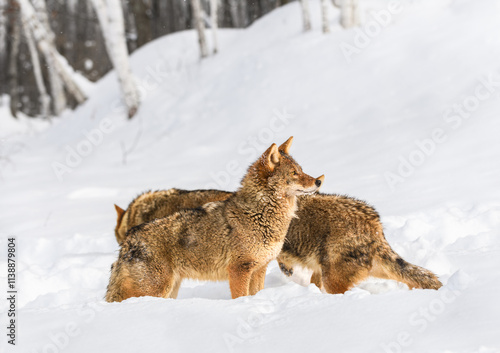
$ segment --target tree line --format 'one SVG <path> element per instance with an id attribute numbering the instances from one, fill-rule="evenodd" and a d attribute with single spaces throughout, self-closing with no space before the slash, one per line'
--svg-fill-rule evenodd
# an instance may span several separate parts
<path id="1" fill-rule="evenodd" d="M 140 104 L 128 62 L 129 54 L 154 39 L 170 33 L 193 28 L 197 30 L 201 57 L 210 55 L 206 42 L 205 28 L 213 28 L 213 53 L 217 51 L 217 27 L 244 28 L 262 16 L 291 0 L 72 0 L 0 0 L 0 96 L 8 95 L 12 115 L 16 116 L 19 111 L 31 116 L 49 117 L 58 115 L 68 107 L 73 108 L 87 99 L 81 87 L 76 73 L 91 81 L 96 81 L 113 68 L 116 70 L 125 103 L 131 118 Z M 326 0 L 322 0 L 323 31 L 328 32 L 328 1 L 342 9 L 341 23 L 345 28 L 356 24 L 357 0 Z M 305 30 L 311 29 L 308 0 L 301 0 Z"/>

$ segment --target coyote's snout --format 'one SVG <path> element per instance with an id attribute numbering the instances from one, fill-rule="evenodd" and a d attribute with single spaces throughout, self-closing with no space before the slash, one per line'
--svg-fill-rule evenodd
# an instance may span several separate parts
<path id="1" fill-rule="evenodd" d="M 292 164 L 289 169 L 286 169 L 276 177 L 280 178 L 286 181 L 287 191 L 285 192 L 289 195 L 297 196 L 305 194 L 311 194 L 317 192 L 321 186 L 324 179 L 324 175 L 317 178 L 314 178 L 304 173 L 300 167 L 296 164 Z"/>
<path id="2" fill-rule="evenodd" d="M 185 278 L 205 280 L 228 280 L 233 298 L 256 293 L 263 288 L 267 264 L 280 253 L 290 222 L 296 213 L 296 195 L 317 191 L 324 177 L 313 178 L 305 173 L 289 154 L 292 137 L 278 148 L 275 144 L 271 145 L 257 161 L 250 166 L 238 190 L 224 201 L 212 202 L 197 209 L 183 210 L 168 217 L 145 223 L 130 229 L 121 245 L 118 260 L 113 264 L 106 297 L 107 301 L 121 301 L 130 297 L 143 296 L 176 297 L 181 281 Z M 119 212 L 119 224 L 124 216 Z"/>

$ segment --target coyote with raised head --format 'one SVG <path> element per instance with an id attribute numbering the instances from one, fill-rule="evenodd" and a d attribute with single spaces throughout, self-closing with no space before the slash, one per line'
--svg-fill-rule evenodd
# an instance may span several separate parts
<path id="1" fill-rule="evenodd" d="M 187 278 L 206 280 L 229 280 L 232 298 L 254 294 L 263 288 L 267 264 L 278 255 L 282 247 L 288 227 L 295 213 L 297 195 L 313 193 L 319 189 L 324 177 L 314 178 L 304 173 L 301 168 L 288 153 L 292 137 L 278 148 L 275 144 L 271 145 L 257 161 L 250 166 L 241 183 L 241 187 L 225 201 L 211 202 L 197 209 L 183 210 L 167 217 L 144 223 L 131 229 L 122 243 L 118 259 L 112 266 L 111 276 L 106 295 L 107 302 L 121 301 L 131 297 L 145 296 L 176 297 L 182 279 Z"/>
<path id="2" fill-rule="evenodd" d="M 278 258 L 281 271 L 289 277 L 293 272 L 293 266 L 298 265 L 313 270 L 311 282 L 333 294 L 344 292 L 369 276 L 395 280 L 405 283 L 411 288 L 439 289 L 442 285 L 433 273 L 425 269 L 407 262 L 394 252 L 384 237 L 382 225 L 378 214 L 373 207 L 360 200 L 341 195 L 316 194 L 309 196 L 299 196 L 297 204 L 296 218 L 291 221 L 284 245 Z M 125 213 L 124 221 L 128 213 L 139 214 L 141 209 L 149 209 L 145 216 L 145 221 L 164 217 L 179 210 L 185 204 L 201 206 L 205 202 L 228 198 L 232 193 L 214 190 L 198 190 L 190 192 L 182 190 L 167 191 L 168 197 L 160 192 L 148 193 L 148 198 L 137 198 L 140 202 L 134 202 L 124 212 L 116 205 L 119 216 L 117 228 L 121 234 L 116 237 L 125 237 L 125 231 L 141 222 L 120 221 L 120 215 Z M 141 202 L 151 202 L 155 207 L 149 208 Z M 197 200 L 202 203 L 196 205 Z"/>

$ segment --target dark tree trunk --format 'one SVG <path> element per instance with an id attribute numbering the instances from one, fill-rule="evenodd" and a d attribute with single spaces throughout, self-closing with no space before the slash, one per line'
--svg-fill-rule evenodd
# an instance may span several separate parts
<path id="1" fill-rule="evenodd" d="M 145 0 L 135 0 L 131 2 L 132 10 L 134 14 L 135 22 L 137 30 L 137 47 L 140 47 L 145 44 L 149 42 L 153 39 L 153 35 L 151 22 L 152 16 L 152 7 L 151 1 Z"/>
<path id="2" fill-rule="evenodd" d="M 12 116 L 17 117 L 17 112 L 19 108 L 19 98 L 18 75 L 18 60 L 21 36 L 19 4 L 14 0 L 9 0 L 9 6 L 7 10 L 10 30 L 8 36 L 10 40 L 9 51 L 9 60 L 8 77 L 10 101 L 10 108 Z"/>

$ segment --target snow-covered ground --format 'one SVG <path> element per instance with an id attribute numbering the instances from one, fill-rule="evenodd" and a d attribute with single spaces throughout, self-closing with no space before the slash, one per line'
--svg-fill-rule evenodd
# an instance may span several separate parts
<path id="1" fill-rule="evenodd" d="M 244 30 L 222 30 L 220 53 L 200 62 L 194 31 L 177 33 L 151 43 L 132 55 L 132 67 L 141 89 L 143 106 L 132 121 L 126 119 L 114 73 L 88 88 L 90 99 L 81 107 L 48 124 L 23 118 L 18 122 L 9 116 L 5 98 L 0 105 L 0 275 L 2 297 L 7 298 L 7 238 L 17 238 L 17 335 L 15 348 L 7 344 L 8 300 L 0 300 L 1 351 L 34 353 L 71 352 L 434 352 L 500 352 L 500 118 L 500 0 L 411 0 L 395 10 L 384 1 L 363 2 L 365 28 L 349 30 L 338 28 L 338 10 L 331 8 L 332 34 L 321 34 L 319 0 L 312 0 L 313 31 L 303 34 L 298 2 L 280 8 Z M 389 243 L 403 258 L 436 272 L 444 284 L 441 290 L 412 290 L 394 282 L 372 279 L 342 295 L 327 295 L 307 283 L 307 271 L 300 272 L 291 280 L 283 276 L 274 262 L 269 266 L 265 289 L 255 296 L 231 300 L 227 283 L 185 281 L 177 299 L 134 298 L 122 303 L 107 304 L 103 300 L 111 263 L 116 259 L 118 247 L 113 232 L 115 221 L 114 202 L 124 208 L 133 197 L 145 189 L 215 187 L 235 191 L 246 168 L 271 142 L 282 142 L 291 135 L 295 137 L 291 152 L 307 174 L 326 175 L 323 191 L 348 194 L 371 202 L 381 213 Z"/>

